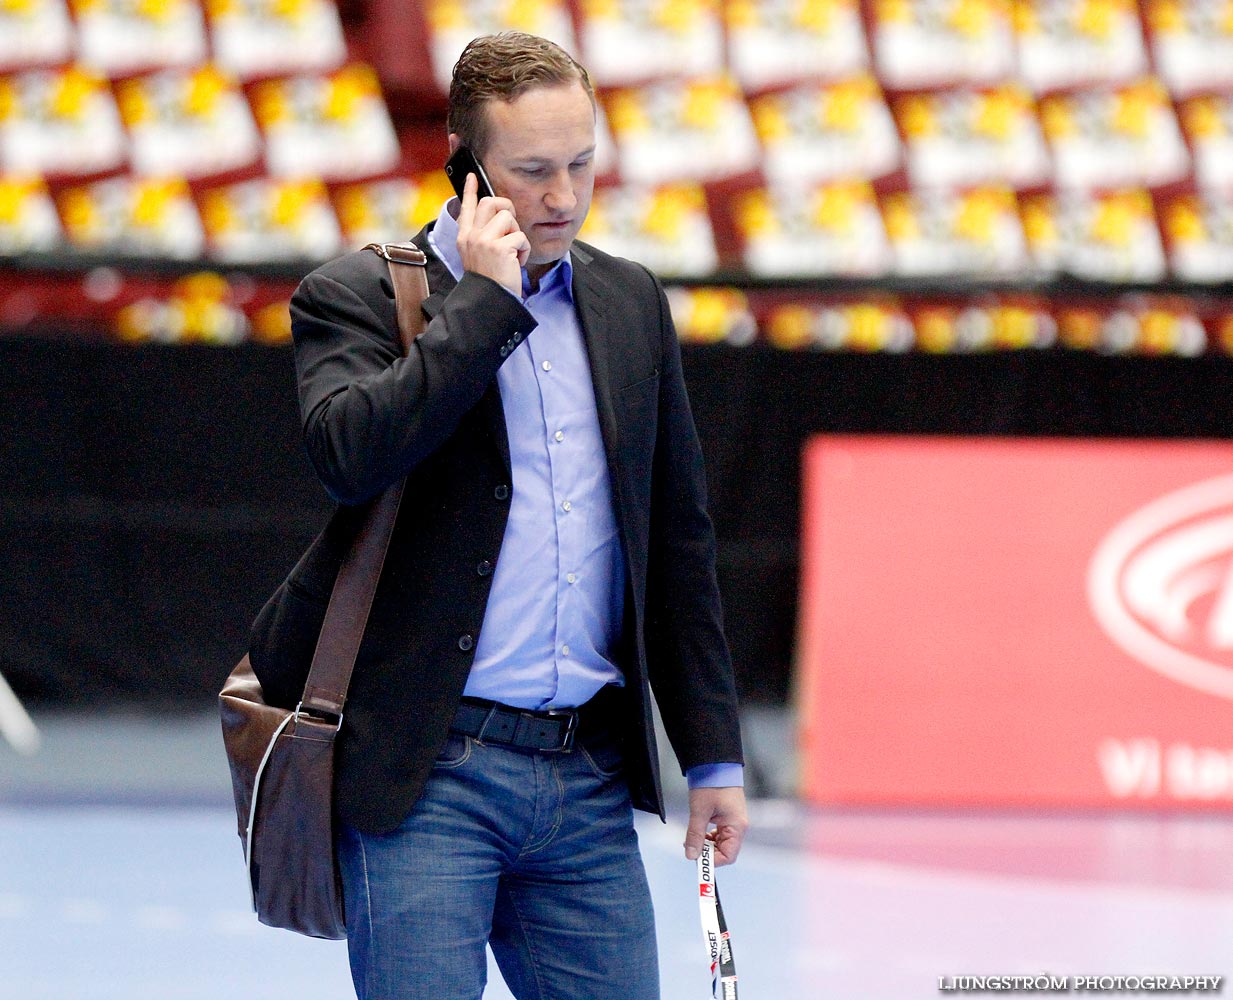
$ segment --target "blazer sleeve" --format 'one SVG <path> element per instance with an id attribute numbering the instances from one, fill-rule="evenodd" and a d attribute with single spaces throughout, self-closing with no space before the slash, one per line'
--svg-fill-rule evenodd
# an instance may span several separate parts
<path id="1" fill-rule="evenodd" d="M 305 447 L 316 472 L 331 497 L 342 504 L 359 504 L 375 496 L 433 452 L 456 428 L 463 415 L 478 402 L 511 348 L 514 336 L 525 337 L 537 323 L 517 299 L 492 279 L 467 272 L 405 357 L 402 353 L 386 263 L 374 253 L 362 251 L 333 261 L 304 278 L 291 301 L 292 334 Z"/>
<path id="2" fill-rule="evenodd" d="M 725 637 L 716 570 L 716 544 L 712 522 L 707 512 L 707 494 L 703 459 L 684 384 L 679 344 L 664 291 L 652 275 L 658 307 L 661 366 L 656 438 L 652 469 L 652 494 L 647 576 L 645 636 L 648 672 L 666 731 L 683 772 L 697 765 L 724 762 L 743 763 L 737 696 L 731 660 Z"/>

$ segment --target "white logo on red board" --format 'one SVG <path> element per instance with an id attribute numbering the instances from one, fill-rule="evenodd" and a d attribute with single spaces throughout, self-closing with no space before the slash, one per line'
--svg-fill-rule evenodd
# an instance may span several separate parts
<path id="1" fill-rule="evenodd" d="M 1103 631 L 1122 649 L 1142 664 L 1180 683 L 1217 696 L 1233 699 L 1233 474 L 1203 481 L 1160 497 L 1126 517 L 1111 530 L 1096 549 L 1088 569 L 1087 589 L 1090 606 Z"/>

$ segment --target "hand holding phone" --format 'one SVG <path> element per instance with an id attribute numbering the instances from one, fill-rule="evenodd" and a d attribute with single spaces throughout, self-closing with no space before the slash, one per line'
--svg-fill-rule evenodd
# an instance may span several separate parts
<path id="1" fill-rule="evenodd" d="M 458 248 L 464 269 L 492 278 L 518 296 L 522 293 L 522 268 L 530 255 L 530 242 L 519 227 L 512 201 L 495 195 L 481 164 L 465 146 L 459 146 L 444 167 L 460 200 L 458 216 Z"/>

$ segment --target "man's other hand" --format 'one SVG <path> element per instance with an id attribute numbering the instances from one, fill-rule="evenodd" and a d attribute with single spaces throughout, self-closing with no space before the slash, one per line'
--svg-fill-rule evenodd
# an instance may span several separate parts
<path id="1" fill-rule="evenodd" d="M 717 866 L 729 865 L 736 860 L 746 831 L 749 826 L 743 787 L 701 787 L 689 790 L 690 816 L 684 845 L 686 859 L 695 860 L 699 857 L 704 839 L 711 839 L 715 845 L 715 857 Z M 713 823 L 714 829 L 707 833 Z"/>

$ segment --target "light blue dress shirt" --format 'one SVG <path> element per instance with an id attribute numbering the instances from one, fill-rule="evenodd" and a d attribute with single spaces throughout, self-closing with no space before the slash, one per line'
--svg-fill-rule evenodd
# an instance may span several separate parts
<path id="1" fill-rule="evenodd" d="M 572 263 L 568 254 L 532 287 L 524 270 L 522 303 L 538 323 L 533 333 L 512 352 L 498 371 L 497 380 L 508 432 L 512 477 L 510 511 L 471 670 L 464 694 L 529 709 L 579 706 L 607 685 L 625 683 L 613 654 L 623 621 L 625 569 L 587 353 L 572 295 Z M 441 211 L 428 240 L 431 248 L 457 281 L 464 273 L 457 245 L 456 198 Z M 741 785 L 741 765 L 715 764 L 689 769 L 690 787 Z"/>

